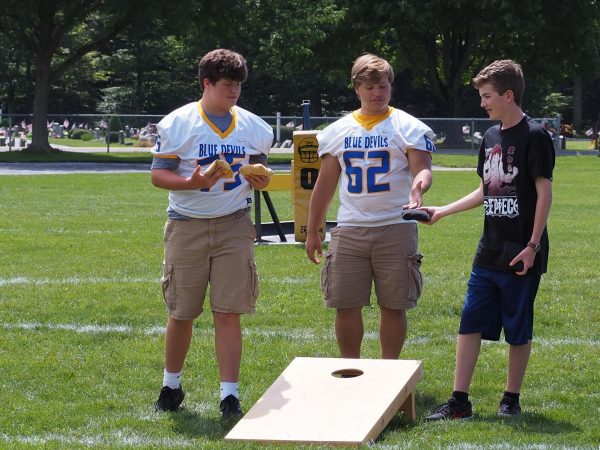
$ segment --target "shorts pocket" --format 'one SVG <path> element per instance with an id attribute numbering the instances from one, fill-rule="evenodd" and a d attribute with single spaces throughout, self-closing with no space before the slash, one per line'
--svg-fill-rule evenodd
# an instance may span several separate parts
<path id="1" fill-rule="evenodd" d="M 330 298 L 331 274 L 330 272 L 331 270 L 332 251 L 326 251 L 325 255 L 323 268 L 321 269 L 320 280 L 321 289 L 323 293 L 324 299 L 327 300 Z"/>
<path id="2" fill-rule="evenodd" d="M 176 221 L 172 220 L 167 220 L 164 226 L 164 233 L 163 242 L 167 242 L 173 231 L 174 226 Z"/>
<path id="3" fill-rule="evenodd" d="M 166 305 L 169 310 L 175 310 L 176 306 L 176 301 L 174 277 L 174 268 L 173 264 L 163 263 L 163 275 L 161 279 L 162 291 L 164 300 Z"/>
<path id="4" fill-rule="evenodd" d="M 247 218 L 248 228 L 248 230 L 249 236 L 252 241 L 255 241 L 257 236 L 256 232 L 256 228 L 251 219 L 248 213 L 244 216 Z"/>
<path id="5" fill-rule="evenodd" d="M 422 276 L 420 268 L 421 268 L 421 263 L 423 256 L 422 254 L 416 254 L 407 256 L 408 272 L 408 280 L 407 299 L 415 301 L 421 296 L 423 284 Z"/>
<path id="6" fill-rule="evenodd" d="M 248 261 L 249 265 L 249 288 L 251 305 L 254 306 L 256 302 L 256 300 L 260 296 L 259 279 L 258 273 L 255 262 L 252 258 Z"/>

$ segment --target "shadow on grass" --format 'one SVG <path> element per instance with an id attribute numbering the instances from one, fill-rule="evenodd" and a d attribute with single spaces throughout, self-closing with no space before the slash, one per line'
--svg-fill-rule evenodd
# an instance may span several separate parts
<path id="1" fill-rule="evenodd" d="M 173 413 L 172 417 L 174 424 L 174 432 L 190 438 L 201 438 L 212 441 L 221 441 L 225 436 L 236 424 L 238 420 L 221 420 L 220 415 L 216 417 L 212 415 L 204 414 L 182 408 L 177 413 Z"/>
<path id="2" fill-rule="evenodd" d="M 479 414 L 475 409 L 471 421 L 475 422 L 501 424 L 508 426 L 518 432 L 548 434 L 557 434 L 580 431 L 580 428 L 567 421 L 555 420 L 547 417 L 541 414 L 524 411 L 521 416 L 514 418 L 502 418 L 497 416 L 496 412 Z M 424 423 L 423 418 L 432 413 L 436 407 L 445 402 L 447 398 L 441 399 L 431 396 L 417 394 L 416 404 L 418 418 L 415 424 Z"/>
<path id="3" fill-rule="evenodd" d="M 495 413 L 479 414 L 475 411 L 472 420 L 455 422 L 474 424 L 480 423 L 494 427 L 500 425 L 512 429 L 512 433 L 560 435 L 559 434 L 582 432 L 581 428 L 568 421 L 552 419 L 542 414 L 529 412 L 524 412 L 521 416 L 514 418 L 500 418 Z M 417 412 L 417 421 L 411 422 L 400 413 L 395 415 L 375 442 L 382 444 L 388 436 L 393 437 L 394 433 L 411 430 L 415 428 L 443 426 L 439 429 L 445 429 L 455 421 L 432 422 L 426 422 L 422 420 L 444 401 L 432 396 L 421 395 L 417 394 L 416 408 Z"/>
<path id="4" fill-rule="evenodd" d="M 505 418 L 499 417 L 495 414 L 486 414 L 482 415 L 474 413 L 472 420 L 482 423 L 492 423 L 497 424 L 499 423 L 511 428 L 516 432 L 544 434 L 559 434 L 580 432 L 581 428 L 568 421 L 558 420 L 550 418 L 538 413 L 524 412 L 519 417 L 511 418 Z"/>
<path id="5" fill-rule="evenodd" d="M 403 412 L 399 412 L 394 415 L 388 424 L 375 441 L 377 443 L 384 443 L 388 434 L 392 434 L 397 432 L 409 430 L 419 426 L 421 421 L 419 411 L 424 412 L 421 414 L 429 414 L 429 410 L 434 408 L 429 405 L 437 405 L 435 397 L 422 395 L 417 392 L 416 395 L 416 402 L 417 420 L 414 422 L 410 421 Z"/>

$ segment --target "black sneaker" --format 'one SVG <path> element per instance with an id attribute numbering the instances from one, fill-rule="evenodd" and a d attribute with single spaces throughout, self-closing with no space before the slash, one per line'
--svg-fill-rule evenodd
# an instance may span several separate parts
<path id="1" fill-rule="evenodd" d="M 521 415 L 521 408 L 519 402 L 514 400 L 507 397 L 503 397 L 500 403 L 498 411 L 498 416 L 503 417 L 515 417 Z"/>
<path id="2" fill-rule="evenodd" d="M 470 401 L 465 404 L 459 403 L 454 397 L 450 397 L 447 403 L 441 405 L 429 416 L 425 417 L 424 421 L 432 421 L 456 419 L 470 419 L 472 416 L 472 405 Z"/>
<path id="3" fill-rule="evenodd" d="M 185 394 L 181 387 L 174 389 L 164 385 L 160 392 L 159 398 L 155 404 L 155 411 L 177 411 L 185 396 Z"/>
<path id="4" fill-rule="evenodd" d="M 222 419 L 230 419 L 243 416 L 243 413 L 241 409 L 239 400 L 233 395 L 231 394 L 226 397 L 220 402 L 220 410 L 222 414 Z"/>

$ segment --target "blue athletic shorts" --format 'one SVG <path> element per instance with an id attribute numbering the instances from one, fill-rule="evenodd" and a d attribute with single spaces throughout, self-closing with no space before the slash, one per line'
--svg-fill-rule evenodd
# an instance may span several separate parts
<path id="1" fill-rule="evenodd" d="M 505 341 L 511 345 L 525 345 L 532 337 L 534 312 L 533 307 L 541 276 L 531 272 L 524 276 L 520 276 L 513 273 L 493 270 L 473 266 L 464 302 L 459 330 L 459 334 L 481 333 L 484 340 L 499 341 L 501 330 L 504 329 Z"/>

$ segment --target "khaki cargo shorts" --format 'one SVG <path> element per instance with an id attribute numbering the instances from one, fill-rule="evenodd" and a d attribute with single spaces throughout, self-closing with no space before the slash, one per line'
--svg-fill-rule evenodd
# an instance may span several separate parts
<path id="1" fill-rule="evenodd" d="M 163 296 L 169 313 L 169 317 L 182 320 L 191 320 L 202 314 L 204 301 L 208 285 L 210 285 L 210 299 L 212 311 L 226 313 L 253 313 L 259 292 L 258 277 L 254 260 L 254 248 L 255 230 L 250 218 L 249 209 L 243 209 L 226 216 L 210 219 L 168 220 L 165 225 L 164 234 L 164 249 L 165 255 L 162 282 Z"/>
<path id="2" fill-rule="evenodd" d="M 422 275 L 420 270 L 422 255 L 418 253 L 418 234 L 417 225 L 412 222 L 374 227 L 336 227 L 331 232 L 331 240 L 321 273 L 321 286 L 326 306 L 334 308 L 351 308 L 370 305 L 371 288 L 374 280 L 377 303 L 386 308 L 403 310 L 415 307 L 422 291 Z"/>

